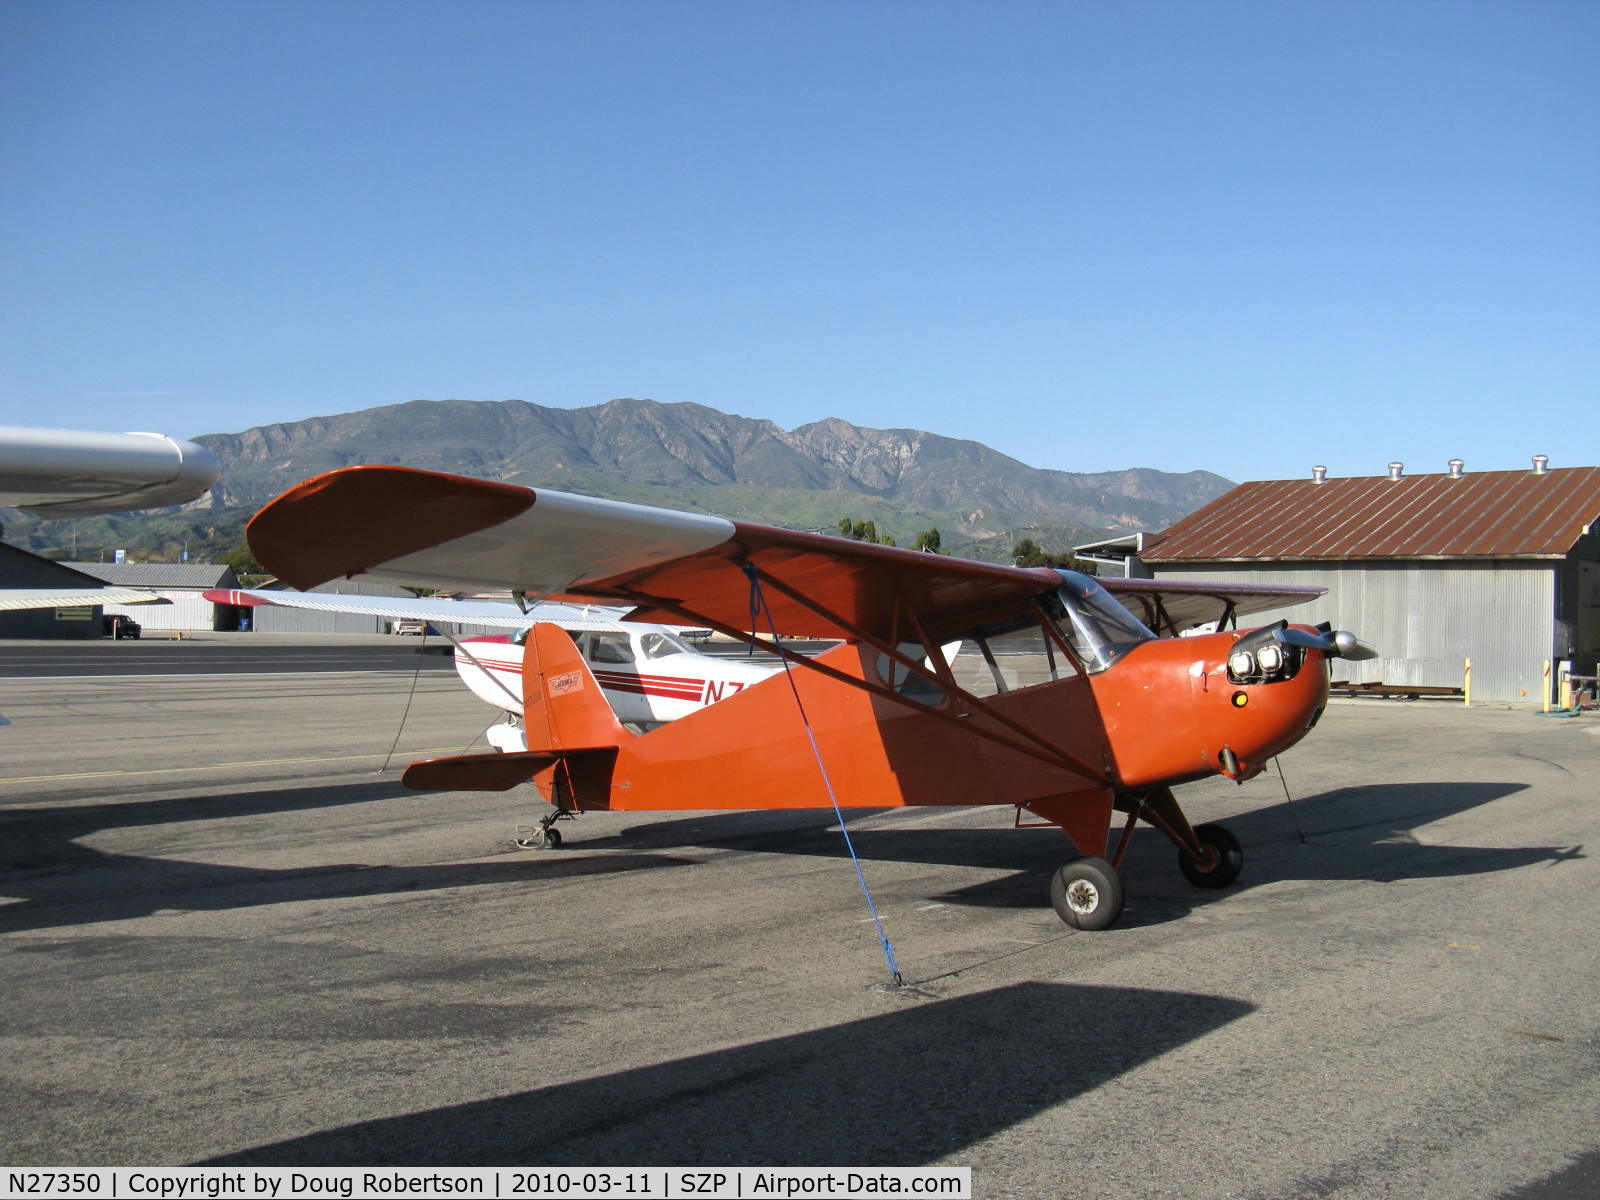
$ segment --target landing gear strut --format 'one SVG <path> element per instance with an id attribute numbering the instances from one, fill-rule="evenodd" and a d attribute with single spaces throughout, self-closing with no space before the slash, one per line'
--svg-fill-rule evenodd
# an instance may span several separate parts
<path id="1" fill-rule="evenodd" d="M 1180 870 L 1192 885 L 1215 890 L 1233 884 L 1242 870 L 1244 855 L 1238 839 L 1222 825 L 1207 824 L 1191 827 L 1169 788 L 1160 788 L 1141 794 L 1118 793 L 1114 807 L 1128 815 L 1128 820 L 1109 862 L 1096 856 L 1071 859 L 1052 876 L 1050 887 L 1051 904 L 1062 921 L 1079 930 L 1104 930 L 1116 922 L 1123 911 L 1124 893 L 1118 872 L 1136 825 L 1142 821 L 1161 831 L 1177 847 Z"/>

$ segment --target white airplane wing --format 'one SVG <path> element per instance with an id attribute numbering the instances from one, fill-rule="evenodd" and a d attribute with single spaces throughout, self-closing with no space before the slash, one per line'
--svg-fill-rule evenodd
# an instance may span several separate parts
<path id="1" fill-rule="evenodd" d="M 627 609 L 609 606 L 544 603 L 529 606 L 526 614 L 513 603 L 489 601 L 458 601 L 426 597 L 417 598 L 277 591 L 254 589 L 214 589 L 204 593 L 206 599 L 218 603 L 249 607 L 274 606 L 347 614 L 416 619 L 523 630 L 538 621 L 547 621 L 575 631 L 625 631 L 639 627 L 622 623 L 620 619 Z"/>
<path id="2" fill-rule="evenodd" d="M 0 611 L 78 607 L 88 605 L 116 604 L 121 605 L 170 604 L 171 600 L 148 591 L 129 588 L 106 587 L 102 588 L 18 588 L 0 589 Z"/>
<path id="3" fill-rule="evenodd" d="M 221 475 L 220 463 L 208 449 L 195 443 L 152 433 L 112 434 L 0 426 L 0 505 L 20 508 L 40 518 L 84 516 L 187 503 L 205 493 Z"/>

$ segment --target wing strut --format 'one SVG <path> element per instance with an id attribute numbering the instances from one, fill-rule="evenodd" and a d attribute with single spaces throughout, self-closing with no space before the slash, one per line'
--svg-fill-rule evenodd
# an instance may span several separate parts
<path id="1" fill-rule="evenodd" d="M 777 644 L 768 647 L 789 663 L 799 665 L 841 683 L 978 735 L 1016 752 L 1067 770 L 1097 784 L 1107 783 L 1107 773 L 1093 767 L 985 703 L 950 680 L 950 684 L 879 639 L 751 564 L 750 568 L 761 583 L 770 586 L 803 607 L 844 631 L 850 639 L 866 644 L 922 678 L 946 687 L 972 709 L 1024 738 L 1024 742 L 964 720 L 965 714 L 956 714 L 929 707 L 879 683 L 857 678 Z M 749 645 L 754 635 L 723 624 L 676 601 L 632 591 L 626 597 L 639 605 L 670 614 L 689 623 L 702 624 Z M 928 651 L 936 659 L 943 658 L 936 646 Z"/>
<path id="2" fill-rule="evenodd" d="M 894 949 L 885 932 L 835 793 L 798 688 L 795 684 L 789 662 L 785 659 L 784 671 L 829 798 L 871 914 L 890 973 L 893 986 L 902 988 L 904 981 L 894 955 Z M 773 619 L 760 586 L 759 573 L 755 567 L 747 562 L 743 567 L 752 584 L 752 618 L 757 604 L 766 615 L 774 646 L 782 645 Z"/>

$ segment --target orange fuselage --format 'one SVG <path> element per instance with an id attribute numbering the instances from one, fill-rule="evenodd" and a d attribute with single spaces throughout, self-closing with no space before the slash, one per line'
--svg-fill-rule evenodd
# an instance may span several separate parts
<path id="1" fill-rule="evenodd" d="M 831 803 L 807 729 L 808 723 L 837 802 L 842 807 L 997 804 L 1024 805 L 1088 791 L 1133 791 L 1189 781 L 1225 771 L 1233 762 L 1235 778 L 1248 778 L 1303 736 L 1327 700 L 1328 685 L 1323 656 L 1310 650 L 1295 677 L 1272 683 L 1230 685 L 1225 664 L 1238 633 L 1142 642 L 1100 675 L 1076 675 L 988 697 L 982 703 L 1089 769 L 1076 769 L 1047 754 L 1018 750 L 1024 737 L 954 696 L 944 699 L 944 712 L 963 714 L 953 723 L 803 669 L 781 674 L 663 728 L 620 740 L 615 752 L 572 764 L 577 807 L 628 810 L 828 807 Z M 843 644 L 817 660 L 858 679 L 872 679 L 873 651 Z M 547 793 L 555 770 L 547 768 L 535 777 Z"/>

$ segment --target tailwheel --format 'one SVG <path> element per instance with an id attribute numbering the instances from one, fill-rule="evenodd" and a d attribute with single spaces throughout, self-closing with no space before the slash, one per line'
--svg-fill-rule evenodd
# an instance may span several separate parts
<path id="1" fill-rule="evenodd" d="M 516 846 L 525 849 L 559 849 L 563 840 L 560 831 L 552 827 L 553 821 L 566 814 L 558 812 L 541 820 L 540 824 L 533 826 L 519 826 L 517 835 L 514 839 Z"/>
<path id="2" fill-rule="evenodd" d="M 540 849 L 546 845 L 549 831 L 541 826 L 524 826 L 518 828 L 518 833 L 513 842 L 519 847 L 525 849 Z"/>
<path id="3" fill-rule="evenodd" d="M 1207 888 L 1223 888 L 1235 881 L 1243 867 L 1243 851 L 1238 839 L 1223 826 L 1216 824 L 1201 824 L 1193 830 L 1202 852 L 1198 859 L 1180 846 L 1179 867 L 1185 877 L 1195 886 Z"/>
<path id="4" fill-rule="evenodd" d="M 1051 902 L 1058 916 L 1067 924 L 1081 930 L 1090 931 L 1104 930 L 1116 922 L 1123 910 L 1124 894 L 1119 875 L 1109 863 L 1098 857 L 1084 857 L 1069 861 L 1053 875 L 1050 886 Z"/>

